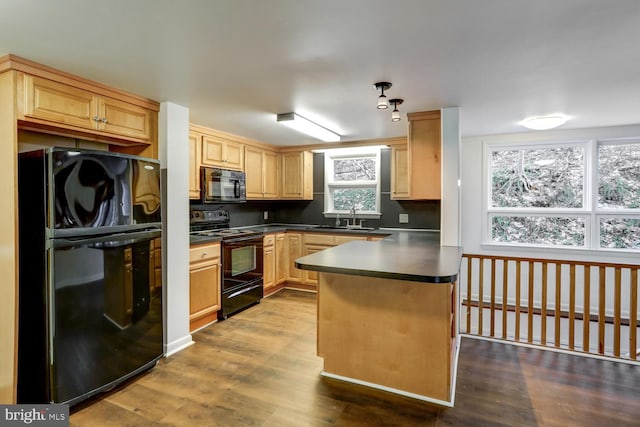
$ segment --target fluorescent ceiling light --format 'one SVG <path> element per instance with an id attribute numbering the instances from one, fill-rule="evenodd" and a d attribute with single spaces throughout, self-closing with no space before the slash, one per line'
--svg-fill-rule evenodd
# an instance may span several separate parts
<path id="1" fill-rule="evenodd" d="M 552 114 L 554 115 L 529 117 L 518 123 L 519 124 L 529 129 L 536 130 L 546 130 L 554 128 L 562 125 L 568 121 L 570 117 L 563 114 Z"/>
<path id="2" fill-rule="evenodd" d="M 291 128 L 308 135 L 326 142 L 340 142 L 341 136 L 319 125 L 292 112 L 292 113 L 277 114 L 277 121 Z"/>

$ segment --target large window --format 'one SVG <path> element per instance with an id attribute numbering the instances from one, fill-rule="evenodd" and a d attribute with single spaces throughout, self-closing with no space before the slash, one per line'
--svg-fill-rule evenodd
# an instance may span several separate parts
<path id="1" fill-rule="evenodd" d="M 360 148 L 325 150 L 325 215 L 330 216 L 348 214 L 354 207 L 359 217 L 376 217 L 380 215 L 379 205 L 380 201 L 380 148 L 368 147 Z"/>
<path id="2" fill-rule="evenodd" d="M 583 141 L 567 143 L 542 143 L 522 145 L 487 145 L 485 153 L 488 175 L 487 188 L 485 242 L 514 245 L 547 246 L 592 249 L 612 249 L 640 251 L 640 140 L 620 141 Z"/>

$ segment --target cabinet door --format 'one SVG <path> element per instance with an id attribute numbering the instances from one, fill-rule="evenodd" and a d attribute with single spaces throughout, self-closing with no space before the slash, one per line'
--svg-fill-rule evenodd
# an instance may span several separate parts
<path id="1" fill-rule="evenodd" d="M 414 113 L 408 114 L 409 124 L 409 133 L 408 142 L 410 165 L 410 186 L 409 191 L 411 199 L 424 200 L 439 200 L 441 196 L 441 152 L 440 111 L 432 111 L 434 112 Z"/>
<path id="2" fill-rule="evenodd" d="M 217 166 L 224 167 L 224 147 L 225 143 L 224 140 L 215 137 L 204 135 L 202 139 L 201 154 L 201 160 L 202 164 L 209 166 Z"/>
<path id="3" fill-rule="evenodd" d="M 281 167 L 282 165 L 281 176 L 281 196 L 285 199 L 298 199 L 309 200 L 313 199 L 313 173 L 312 154 L 309 152 L 293 152 L 282 154 Z"/>
<path id="4" fill-rule="evenodd" d="M 279 284 L 285 282 L 287 278 L 288 262 L 288 257 L 286 252 L 287 248 L 286 240 L 286 236 L 284 233 L 276 234 L 275 246 L 276 270 L 276 284 Z"/>
<path id="5" fill-rule="evenodd" d="M 24 116 L 50 121 L 65 125 L 69 125 L 93 130 L 97 129 L 97 122 L 94 118 L 98 118 L 98 101 L 95 95 L 86 91 L 48 80 L 24 74 L 24 87 L 25 93 Z"/>
<path id="6" fill-rule="evenodd" d="M 209 135 L 204 135 L 202 142 L 201 162 L 205 165 L 210 166 L 217 166 L 222 168 L 242 170 L 244 163 L 244 145 L 215 136 Z"/>
<path id="7" fill-rule="evenodd" d="M 220 244 L 206 244 L 204 245 L 195 245 L 191 247 L 189 252 L 190 262 L 190 314 L 189 318 L 191 331 L 208 324 L 216 320 L 216 314 L 220 307 L 220 300 L 221 296 L 220 289 Z"/>
<path id="8" fill-rule="evenodd" d="M 408 199 L 410 196 L 409 191 L 408 150 L 407 146 L 393 146 L 391 150 L 391 199 Z"/>
<path id="9" fill-rule="evenodd" d="M 318 280 L 318 272 L 314 271 L 306 270 L 302 270 L 302 283 L 304 284 L 317 286 Z M 305 244 L 304 251 L 303 255 L 309 255 L 326 249 L 332 246 L 320 245 Z"/>
<path id="10" fill-rule="evenodd" d="M 99 113 L 98 130 L 122 136 L 144 140 L 151 140 L 151 111 L 139 106 L 114 99 L 104 97 L 99 99 Z"/>
<path id="11" fill-rule="evenodd" d="M 189 135 L 189 199 L 201 199 L 200 186 L 200 148 L 201 136 L 191 132 Z"/>
<path id="12" fill-rule="evenodd" d="M 219 259 L 214 262 L 208 263 L 195 268 L 190 268 L 190 321 L 204 316 L 220 309 L 220 305 L 219 276 L 220 272 L 218 263 Z"/>
<path id="13" fill-rule="evenodd" d="M 263 276 L 264 290 L 269 289 L 275 285 L 275 269 L 276 263 L 274 246 L 273 245 L 269 246 L 265 246 L 263 249 L 263 255 L 264 263 Z"/>
<path id="14" fill-rule="evenodd" d="M 295 260 L 301 256 L 302 252 L 302 235 L 299 233 L 286 233 L 287 247 L 287 251 L 286 251 L 288 259 L 287 277 L 287 281 L 296 282 L 300 282 L 301 278 L 301 271 L 295 267 Z"/>
<path id="15" fill-rule="evenodd" d="M 263 181 L 263 151 L 259 149 L 247 146 L 246 145 L 245 150 L 246 190 L 246 194 L 247 198 L 256 199 L 260 199 L 264 198 Z"/>
<path id="16" fill-rule="evenodd" d="M 263 184 L 264 198 L 271 199 L 277 199 L 278 197 L 277 165 L 277 155 L 275 152 L 265 151 L 263 154 Z"/>
<path id="17" fill-rule="evenodd" d="M 225 168 L 243 170 L 244 166 L 244 145 L 242 144 L 230 141 L 227 141 L 225 145 Z"/>

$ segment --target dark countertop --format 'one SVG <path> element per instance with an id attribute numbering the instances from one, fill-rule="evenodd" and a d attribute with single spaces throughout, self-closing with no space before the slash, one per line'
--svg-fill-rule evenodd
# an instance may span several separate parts
<path id="1" fill-rule="evenodd" d="M 294 262 L 298 268 L 315 271 L 336 273 L 433 283 L 450 283 L 456 280 L 462 256 L 462 248 L 454 246 L 439 246 L 440 234 L 436 231 L 401 229 L 384 229 L 369 230 L 325 228 L 307 224 L 268 224 L 245 227 L 240 227 L 264 232 L 265 234 L 292 231 L 375 236 L 387 236 L 383 239 L 376 241 L 353 241 L 299 258 Z M 220 237 L 207 237 L 190 235 L 190 244 L 208 243 L 221 241 Z"/>
<path id="2" fill-rule="evenodd" d="M 440 237 L 438 232 L 413 231 L 409 230 L 405 231 L 396 229 L 385 239 L 378 241 L 353 241 L 299 258 L 294 263 L 299 268 L 313 271 L 394 279 L 434 283 L 450 283 L 456 280 L 462 256 L 462 248 L 455 246 L 440 246 L 439 241 Z"/>

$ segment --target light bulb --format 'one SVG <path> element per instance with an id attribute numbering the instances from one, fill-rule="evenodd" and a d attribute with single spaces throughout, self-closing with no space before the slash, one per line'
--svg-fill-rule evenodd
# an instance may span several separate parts
<path id="1" fill-rule="evenodd" d="M 394 109 L 392 112 L 392 122 L 396 122 L 401 120 L 399 112 L 397 109 Z"/>
<path id="2" fill-rule="evenodd" d="M 387 98 L 384 94 L 383 94 L 379 96 L 378 101 L 377 108 L 380 109 L 387 109 L 389 105 Z"/>

